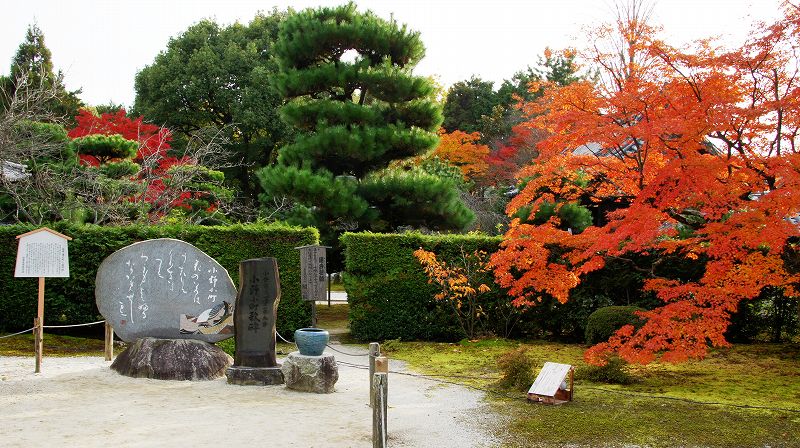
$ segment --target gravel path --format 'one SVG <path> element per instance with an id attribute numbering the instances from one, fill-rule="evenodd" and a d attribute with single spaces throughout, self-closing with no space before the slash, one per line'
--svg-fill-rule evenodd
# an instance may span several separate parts
<path id="1" fill-rule="evenodd" d="M 296 392 L 281 386 L 256 387 L 228 385 L 225 378 L 202 382 L 164 381 L 124 377 L 109 369 L 109 363 L 98 357 L 44 358 L 41 374 L 33 374 L 33 358 L 0 357 L 0 444 L 4 447 L 54 446 L 67 447 L 149 447 L 204 446 L 345 447 L 371 447 L 371 410 L 368 406 L 368 372 L 343 363 L 366 365 L 366 356 L 350 356 L 332 352 L 339 363 L 339 380 L 334 394 L 321 395 Z M 486 447 L 500 444 L 489 432 L 496 419 L 482 402 L 482 394 L 467 388 L 443 384 L 422 378 L 390 373 L 388 423 L 390 447 Z M 392 361 L 390 370 L 404 371 L 402 363 Z M 349 352 L 365 352 L 357 348 L 347 346 L 336 348 Z"/>

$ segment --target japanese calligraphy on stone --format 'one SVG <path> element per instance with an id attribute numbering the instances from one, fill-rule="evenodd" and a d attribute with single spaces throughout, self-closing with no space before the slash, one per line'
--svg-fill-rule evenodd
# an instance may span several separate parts
<path id="1" fill-rule="evenodd" d="M 241 261 L 239 275 L 240 287 L 236 302 L 236 308 L 234 316 L 236 337 L 235 365 L 250 367 L 274 367 L 278 366 L 275 356 L 275 341 L 277 310 L 280 299 L 280 282 L 277 262 L 275 258 L 268 257 Z"/>
<path id="2" fill-rule="evenodd" d="M 140 242 L 119 250 L 103 261 L 96 276 L 96 296 L 98 309 L 114 328 L 115 332 L 126 342 L 142 337 L 179 338 L 189 338 L 215 342 L 233 335 L 233 315 L 236 290 L 226 270 L 209 256 L 190 244 L 179 240 L 169 239 L 159 239 Z"/>
<path id="3" fill-rule="evenodd" d="M 301 267 L 301 292 L 303 300 L 310 301 L 322 301 L 326 299 L 327 288 L 326 282 L 327 278 L 326 267 L 326 247 L 317 245 L 300 247 Z"/>
<path id="4" fill-rule="evenodd" d="M 23 235 L 19 240 L 15 272 L 15 277 L 69 277 L 68 253 L 67 240 L 55 234 L 45 231 Z"/>

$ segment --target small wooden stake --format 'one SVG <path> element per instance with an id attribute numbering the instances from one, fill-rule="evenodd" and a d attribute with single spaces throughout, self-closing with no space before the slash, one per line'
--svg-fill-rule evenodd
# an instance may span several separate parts
<path id="1" fill-rule="evenodd" d="M 114 335 L 113 328 L 108 322 L 105 322 L 105 361 L 111 361 L 113 357 L 113 339 Z"/>
<path id="2" fill-rule="evenodd" d="M 387 413 L 388 405 L 387 401 L 388 393 L 388 374 L 384 373 L 375 373 L 373 376 L 373 385 L 371 390 L 374 397 L 373 418 L 373 448 L 385 448 L 387 445 Z"/>
<path id="3" fill-rule="evenodd" d="M 375 363 L 376 357 L 380 356 L 380 347 L 379 343 L 375 342 L 369 344 L 369 372 L 370 394 L 370 407 L 374 407 L 374 396 L 372 392 L 374 378 L 375 368 Z"/>

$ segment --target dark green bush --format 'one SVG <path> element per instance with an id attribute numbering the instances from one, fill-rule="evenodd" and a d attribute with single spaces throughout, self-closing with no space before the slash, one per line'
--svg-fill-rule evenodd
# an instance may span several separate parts
<path id="1" fill-rule="evenodd" d="M 625 325 L 631 324 L 638 328 L 643 323 L 642 319 L 635 315 L 635 311 L 644 311 L 644 309 L 634 306 L 606 306 L 598 309 L 588 316 L 585 329 L 586 342 L 589 344 L 594 344 L 605 341 L 619 329 Z"/>
<path id="2" fill-rule="evenodd" d="M 533 383 L 535 379 L 534 370 L 538 366 L 538 362 L 530 354 L 529 350 L 523 346 L 519 348 L 508 352 L 500 356 L 497 361 L 499 369 L 501 373 L 501 377 L 497 384 L 499 387 L 521 391 L 527 391 Z"/>
<path id="3" fill-rule="evenodd" d="M 605 366 L 588 366 L 577 371 L 577 379 L 583 379 L 599 383 L 614 384 L 630 384 L 635 382 L 635 378 L 627 371 L 625 361 L 617 357 L 611 357 Z"/>
<path id="4" fill-rule="evenodd" d="M 234 282 L 238 284 L 238 263 L 243 260 L 268 256 L 278 258 L 282 293 L 278 311 L 278 332 L 290 336 L 296 328 L 307 326 L 310 321 L 310 304 L 301 300 L 300 283 L 299 253 L 294 247 L 318 243 L 318 232 L 312 228 L 301 228 L 282 225 L 238 225 L 219 227 L 174 225 L 168 226 L 133 226 L 117 227 L 77 226 L 60 223 L 51 228 L 74 238 L 69 243 L 70 279 L 51 278 L 46 280 L 45 322 L 63 324 L 78 324 L 102 319 L 95 305 L 94 284 L 97 269 L 102 261 L 113 252 L 137 241 L 166 237 L 180 239 L 194 245 L 219 262 L 230 274 Z M 16 236 L 36 228 L 30 225 L 0 226 L 0 331 L 14 332 L 31 327 L 36 312 L 37 282 L 35 278 L 13 278 L 17 247 Z"/>

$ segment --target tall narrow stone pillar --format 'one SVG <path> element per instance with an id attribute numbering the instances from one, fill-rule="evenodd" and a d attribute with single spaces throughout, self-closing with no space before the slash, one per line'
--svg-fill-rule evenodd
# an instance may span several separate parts
<path id="1" fill-rule="evenodd" d="M 276 359 L 276 326 L 277 310 L 280 298 L 280 282 L 276 258 L 260 258 L 240 262 L 239 286 L 234 314 L 235 348 L 234 365 L 226 370 L 228 383 L 246 385 L 268 385 L 283 384 L 283 377 L 280 366 Z"/>

